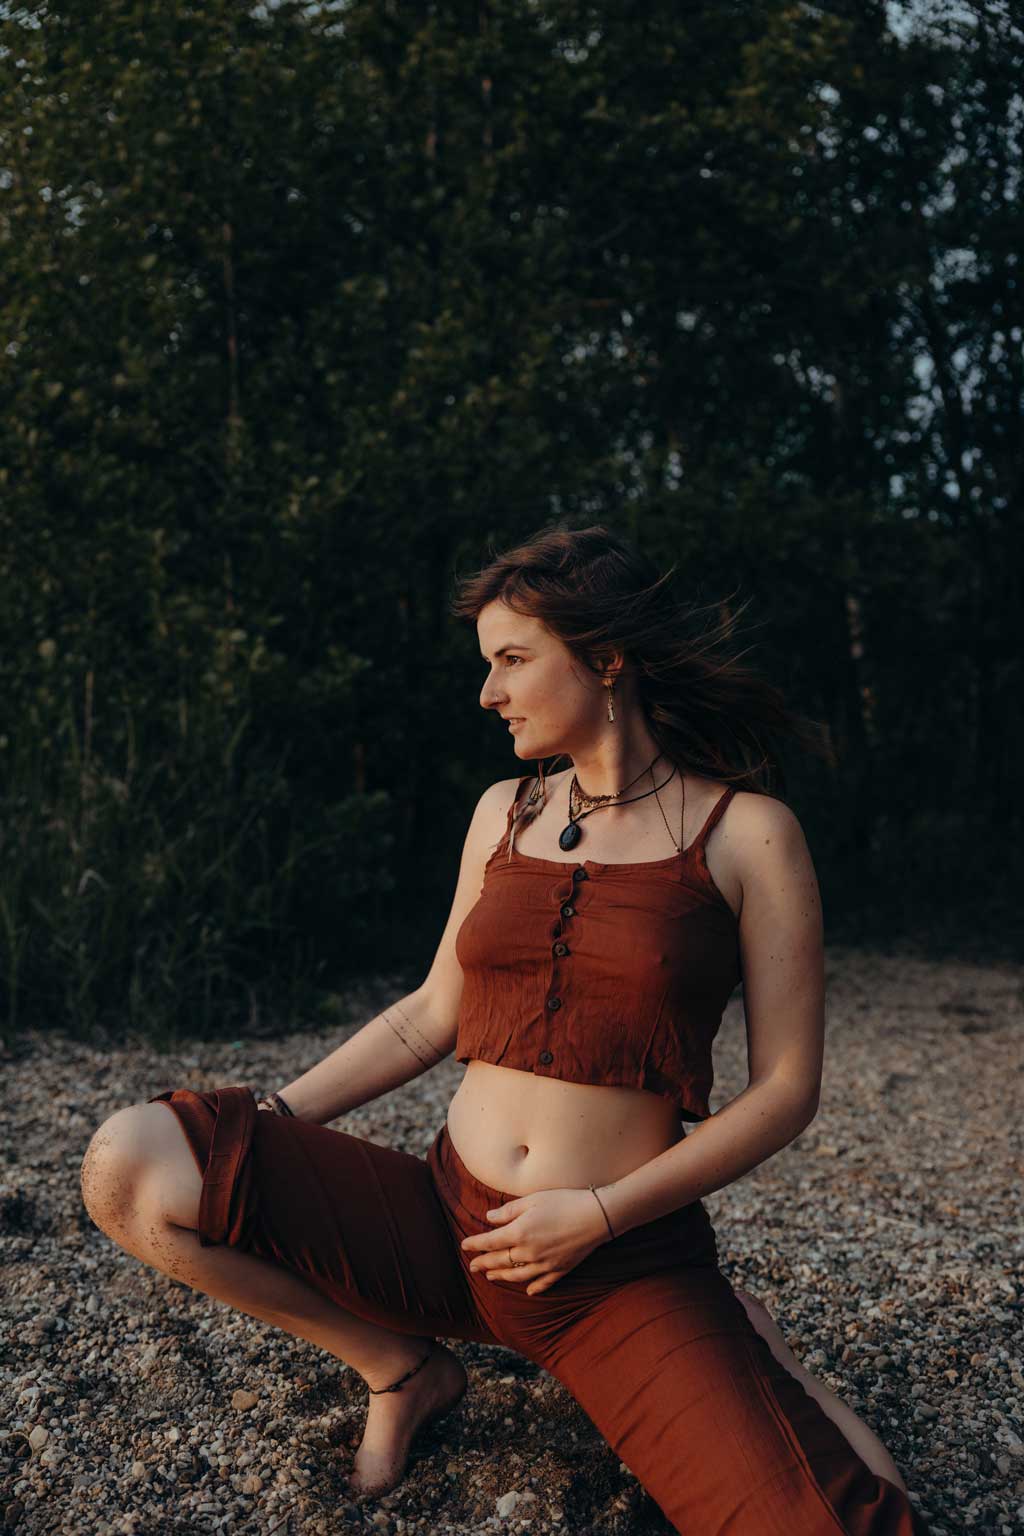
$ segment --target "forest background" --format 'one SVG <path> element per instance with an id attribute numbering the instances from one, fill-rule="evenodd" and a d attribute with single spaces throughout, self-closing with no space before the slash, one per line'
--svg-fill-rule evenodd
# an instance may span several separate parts
<path id="1" fill-rule="evenodd" d="M 1022 588 L 1021 28 L 1002 3 L 904 10 L 872 0 L 835 4 L 361 0 L 330 4 L 55 3 L 4 7 L 0 54 L 0 982 L 4 1039 L 23 1026 L 212 1037 L 330 1019 L 350 978 L 372 970 L 419 985 L 444 926 L 470 812 L 487 783 L 522 771 L 498 720 L 477 705 L 483 670 L 474 631 L 448 617 L 454 578 L 553 520 L 606 523 L 679 571 L 686 596 L 730 609 L 753 598 L 736 639 L 798 709 L 829 724 L 838 762 L 784 758 L 787 788 L 819 869 L 828 938 L 993 959 L 1021 951 Z"/>

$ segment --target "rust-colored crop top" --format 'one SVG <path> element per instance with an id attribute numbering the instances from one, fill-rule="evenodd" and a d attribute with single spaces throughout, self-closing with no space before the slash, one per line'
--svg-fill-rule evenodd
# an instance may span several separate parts
<path id="1" fill-rule="evenodd" d="M 713 1078 L 712 1047 L 728 999 L 741 978 L 737 919 L 707 870 L 704 845 L 735 792 L 731 786 L 719 798 L 694 842 L 668 859 L 639 863 L 566 862 L 508 853 L 507 844 L 526 776 L 519 781 L 502 839 L 487 861 L 481 895 L 459 928 L 455 948 L 464 976 L 456 1045 L 457 1061 L 474 1059 L 577 1083 L 639 1087 L 675 1101 L 685 1121 L 706 1120 Z"/>

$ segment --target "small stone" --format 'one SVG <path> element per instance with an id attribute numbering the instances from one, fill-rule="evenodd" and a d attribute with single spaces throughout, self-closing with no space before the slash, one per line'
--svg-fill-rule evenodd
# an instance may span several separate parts
<path id="1" fill-rule="evenodd" d="M 929 1420 L 937 1418 L 939 1414 L 939 1409 L 931 1405 L 924 1401 L 919 1401 L 917 1405 L 917 1410 L 922 1417 Z"/>
<path id="2" fill-rule="evenodd" d="M 28 1436 L 29 1442 L 33 1450 L 41 1450 L 46 1444 L 49 1437 L 48 1432 L 44 1426 L 40 1425 L 36 1425 L 31 1431 Z"/>
<path id="3" fill-rule="evenodd" d="M 495 1506 L 498 1517 L 505 1519 L 512 1517 L 518 1510 L 520 1505 L 529 1503 L 536 1499 L 536 1495 L 530 1490 L 512 1490 L 498 1497 Z"/>
<path id="4" fill-rule="evenodd" d="M 137 1368 L 141 1374 L 148 1375 L 159 1361 L 160 1346 L 155 1343 L 151 1343 L 144 1348 L 139 1358 Z"/>
<path id="5" fill-rule="evenodd" d="M 136 1479 L 139 1479 L 147 1476 L 147 1468 L 145 1462 L 141 1460 L 136 1460 L 132 1463 L 131 1470 L 131 1476 Z"/>
<path id="6" fill-rule="evenodd" d="M 261 1492 L 263 1487 L 263 1480 L 258 1474 L 252 1473 L 243 1478 L 239 1486 L 242 1493 L 251 1494 L 255 1494 Z"/>
<path id="7" fill-rule="evenodd" d="M 247 1411 L 256 1405 L 259 1400 L 257 1394 L 245 1389 L 238 1389 L 232 1393 L 231 1402 L 232 1408 L 238 1411 Z"/>

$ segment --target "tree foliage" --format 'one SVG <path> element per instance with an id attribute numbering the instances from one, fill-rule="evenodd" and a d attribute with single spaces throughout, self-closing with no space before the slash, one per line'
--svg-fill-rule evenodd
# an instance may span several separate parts
<path id="1" fill-rule="evenodd" d="M 4 342 L 0 420 L 0 952 L 8 1022 L 219 1028 L 326 1007 L 342 978 L 368 963 L 415 978 L 439 936 L 469 812 L 485 781 L 518 771 L 477 706 L 477 646 L 446 617 L 452 577 L 556 516 L 611 523 L 691 573 L 695 598 L 755 594 L 761 662 L 805 711 L 831 724 L 839 771 L 787 764 L 818 866 L 832 934 L 1017 942 L 1022 676 L 1020 186 L 1022 33 L 1001 4 L 973 3 L 898 31 L 886 5 L 485 3 L 455 6 L 363 0 L 333 6 L 39 1 L 6 11 L 0 58 L 0 240 Z"/>

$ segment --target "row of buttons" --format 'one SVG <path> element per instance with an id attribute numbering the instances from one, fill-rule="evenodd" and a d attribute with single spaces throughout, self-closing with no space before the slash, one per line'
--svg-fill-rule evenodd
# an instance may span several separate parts
<path id="1" fill-rule="evenodd" d="M 560 912 L 562 919 L 569 919 L 576 915 L 576 909 L 571 900 L 561 903 Z M 587 872 L 581 865 L 572 870 L 571 878 L 575 886 L 589 878 Z M 558 957 L 563 957 L 572 953 L 564 942 L 560 940 L 553 945 L 553 954 Z M 547 1008 L 554 1013 L 562 1007 L 562 999 L 557 996 L 550 996 L 547 1000 Z M 553 1058 L 550 1051 L 545 1050 L 539 1054 L 539 1061 L 545 1065 L 550 1064 Z M 555 933 L 559 932 L 556 926 Z"/>

